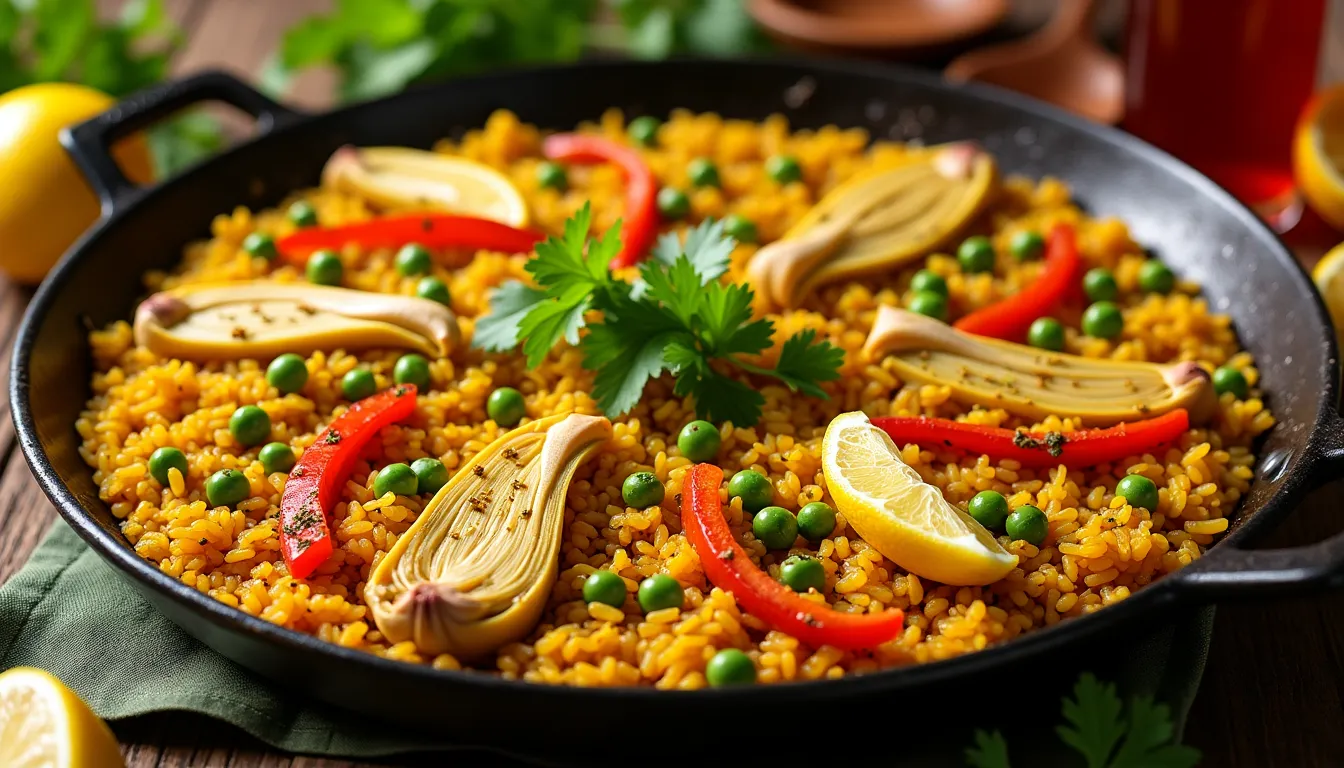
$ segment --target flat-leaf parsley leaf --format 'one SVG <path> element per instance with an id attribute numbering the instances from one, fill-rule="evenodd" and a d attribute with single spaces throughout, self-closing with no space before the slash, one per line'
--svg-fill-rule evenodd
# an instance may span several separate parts
<path id="1" fill-rule="evenodd" d="M 768 319 L 752 319 L 753 292 L 747 286 L 720 282 L 736 242 L 724 234 L 722 222 L 707 221 L 690 231 L 683 245 L 675 234 L 662 235 L 633 285 L 610 275 L 610 262 L 619 249 L 619 222 L 603 236 L 588 240 L 592 212 L 586 204 L 566 225 L 563 236 L 545 240 L 525 267 L 538 287 L 510 281 L 493 292 L 489 314 L 478 320 L 473 345 L 489 351 L 509 351 L 521 344 L 529 367 L 536 368 L 562 339 L 582 349 L 584 367 L 595 372 L 593 395 L 607 416 L 624 415 L 639 402 L 648 381 L 670 371 L 675 378 L 674 394 L 693 397 L 698 417 L 744 425 L 757 424 L 765 399 L 756 389 L 731 375 L 733 370 L 777 379 L 790 388 L 813 397 L 827 397 L 819 383 L 837 379 L 844 352 L 807 329 L 785 340 L 774 368 L 753 364 L 740 356 L 759 356 L 773 345 L 774 324 Z"/>

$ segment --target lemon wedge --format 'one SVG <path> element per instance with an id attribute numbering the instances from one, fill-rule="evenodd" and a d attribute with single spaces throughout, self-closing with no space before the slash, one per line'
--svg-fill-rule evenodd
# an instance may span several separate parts
<path id="1" fill-rule="evenodd" d="M 111 768 L 124 765 L 116 740 L 110 730 L 75 694 L 53 676 L 39 669 L 17 666 L 0 675 L 0 766 L 31 766 L 38 768 Z"/>
<path id="2" fill-rule="evenodd" d="M 333 153 L 323 170 L 322 181 L 324 186 L 364 197 L 376 206 L 387 209 L 435 210 L 490 219 L 515 227 L 524 227 L 528 222 L 528 208 L 520 192 L 503 174 L 481 163 L 428 151 L 399 147 L 358 148 L 346 146 Z"/>
<path id="3" fill-rule="evenodd" d="M 1294 178 L 1303 195 L 1314 210 L 1334 227 L 1344 229 L 1344 83 L 1327 89 L 1317 94 L 1303 111 L 1294 135 L 1293 150 Z"/>
<path id="4" fill-rule="evenodd" d="M 923 482 L 918 473 L 900 459 L 898 449 L 887 434 L 873 425 L 863 412 L 842 413 L 828 425 L 823 442 L 823 471 L 830 492 L 849 524 L 869 544 L 898 565 L 919 576 L 950 585 L 963 586 L 987 585 L 1004 577 L 1019 563 L 1016 556 L 1006 551 L 984 527 L 943 497 L 939 488 Z"/>
<path id="5" fill-rule="evenodd" d="M 1328 252 L 1315 266 L 1312 271 L 1313 280 L 1323 299 L 1333 320 L 1337 334 L 1344 330 L 1344 243 L 1341 243 Z"/>

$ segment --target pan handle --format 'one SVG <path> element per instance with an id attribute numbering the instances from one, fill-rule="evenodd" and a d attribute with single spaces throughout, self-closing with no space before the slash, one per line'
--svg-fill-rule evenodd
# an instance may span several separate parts
<path id="1" fill-rule="evenodd" d="M 1277 549 L 1249 550 L 1220 545 L 1203 558 L 1172 576 L 1173 585 L 1185 596 L 1207 602 L 1228 598 L 1254 598 L 1286 594 L 1299 594 L 1344 587 L 1344 530 L 1318 542 L 1299 547 Z M 1333 415 L 1318 428 L 1323 446 L 1310 460 L 1306 491 L 1344 477 L 1344 418 Z"/>
<path id="2" fill-rule="evenodd" d="M 276 102 L 236 77 L 225 72 L 207 70 L 191 76 L 166 82 L 132 94 L 108 111 L 87 121 L 64 129 L 60 137 L 62 144 L 78 165 L 99 198 L 105 218 L 142 190 L 125 177 L 110 154 L 112 144 L 122 138 L 162 120 L 187 107 L 207 101 L 219 101 L 238 108 L 255 119 L 257 135 L 264 134 L 279 126 L 299 118 L 301 114 Z"/>

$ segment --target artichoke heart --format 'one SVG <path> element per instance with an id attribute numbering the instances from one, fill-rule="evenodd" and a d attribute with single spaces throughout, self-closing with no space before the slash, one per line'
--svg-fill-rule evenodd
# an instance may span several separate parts
<path id="1" fill-rule="evenodd" d="M 135 342 L 161 356 L 203 360 L 271 357 L 288 352 L 302 353 L 339 348 L 349 350 L 384 347 L 412 349 L 433 357 L 446 356 L 457 343 L 459 330 L 454 313 L 440 303 L 425 299 L 306 284 L 261 280 L 246 282 L 192 284 L 153 294 L 139 305 L 135 315 L 134 332 Z"/>
<path id="2" fill-rule="evenodd" d="M 413 641 L 422 653 L 450 653 L 462 659 L 476 658 L 527 635 L 538 621 L 557 577 L 559 550 L 564 527 L 566 493 L 579 465 L 613 433 L 611 423 L 603 417 L 572 414 L 547 417 L 504 434 L 475 456 L 438 492 L 369 577 L 364 596 L 379 630 L 392 642 Z"/>
<path id="3" fill-rule="evenodd" d="M 948 242 L 981 209 L 992 189 L 997 175 L 994 158 L 971 143 L 955 143 L 911 152 L 898 163 L 858 176 L 829 193 L 780 240 L 759 250 L 748 265 L 748 278 L 769 309 L 795 307 L 818 285 L 858 275 L 898 269 Z"/>
<path id="4" fill-rule="evenodd" d="M 378 207 L 385 209 L 431 210 L 474 215 L 519 227 L 527 225 L 528 213 L 526 203 L 508 178 L 490 167 L 461 158 L 406 147 L 374 147 L 358 148 L 346 146 L 334 152 L 322 171 L 323 187 L 361 196 Z"/>
<path id="5" fill-rule="evenodd" d="M 1101 427 L 1157 416 L 1178 408 L 1188 409 L 1192 423 L 1204 423 L 1214 416 L 1217 400 L 1208 373 L 1193 361 L 1164 365 L 1144 362 L 1086 358 L 968 334 L 924 315 L 883 305 L 865 342 L 864 351 L 871 360 L 886 355 L 906 382 L 950 386 L 954 400 L 970 405 L 998 408 L 1037 421 L 1049 414 L 1074 418 L 1087 427 Z"/>

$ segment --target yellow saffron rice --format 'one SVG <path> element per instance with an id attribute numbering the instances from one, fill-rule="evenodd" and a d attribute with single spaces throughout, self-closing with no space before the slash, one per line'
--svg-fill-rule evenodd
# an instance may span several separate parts
<path id="1" fill-rule="evenodd" d="M 762 682 L 826 678 L 957 656 L 1101 608 L 1196 559 L 1224 530 L 1252 480 L 1252 441 L 1274 423 L 1255 388 L 1258 374 L 1226 317 L 1212 313 L 1193 285 L 1181 283 L 1169 296 L 1139 292 L 1138 271 L 1145 257 L 1120 220 L 1085 218 L 1059 180 L 1009 179 L 973 230 L 991 235 L 1000 254 L 995 274 L 963 274 L 952 256 L 932 255 L 925 266 L 947 278 L 954 315 L 991 303 L 1031 282 L 1041 265 L 1008 257 L 1007 240 L 1020 229 L 1074 223 L 1085 263 L 1114 270 L 1125 331 L 1114 341 L 1083 337 L 1070 316 L 1066 350 L 1083 355 L 1159 361 L 1186 360 L 1240 369 L 1253 389 L 1245 401 L 1224 393 L 1216 421 L 1168 448 L 1090 470 L 1042 470 L 905 446 L 902 457 L 951 501 L 963 505 L 979 490 L 998 489 L 1014 507 L 1030 502 L 1046 512 L 1051 530 L 1043 547 L 1002 540 L 1021 562 L 1003 581 L 981 588 L 941 586 L 907 574 L 855 536 L 841 515 L 834 533 L 815 548 L 827 572 L 826 598 L 839 611 L 907 610 L 905 634 L 871 653 L 811 647 L 766 627 L 705 581 L 697 556 L 682 534 L 678 502 L 689 462 L 677 451 L 675 435 L 694 415 L 691 404 L 673 396 L 667 378 L 650 384 L 640 405 L 615 423 L 615 437 L 582 468 L 570 491 L 559 577 L 543 620 L 525 642 L 503 647 L 485 671 L 543 683 L 701 688 L 706 663 L 719 648 L 740 647 L 754 659 Z M 433 455 L 453 471 L 503 431 L 486 417 L 486 398 L 495 387 L 511 385 L 525 394 L 529 419 L 566 411 L 597 413 L 579 351 L 563 346 L 530 372 L 521 358 L 463 350 L 431 363 L 433 385 L 409 423 L 384 429 L 379 460 L 358 465 L 331 514 L 336 553 L 310 580 L 291 579 L 280 553 L 276 520 L 285 474 L 265 475 L 255 449 L 243 449 L 228 432 L 228 417 L 239 405 L 256 404 L 270 415 L 273 439 L 303 450 L 344 401 L 338 380 L 358 364 L 370 366 L 381 388 L 389 386 L 398 352 L 312 354 L 303 392 L 282 396 L 266 382 L 263 359 L 200 365 L 155 356 L 134 346 L 129 324 L 120 322 L 89 334 L 96 365 L 92 398 L 76 426 L 99 489 L 137 553 L 173 577 L 248 614 L 342 645 L 397 659 L 457 670 L 458 659 L 422 655 L 410 642 L 388 644 L 374 626 L 362 599 L 364 579 L 422 508 L 420 499 L 373 495 L 373 474 L 385 464 Z M 764 414 L 758 426 L 723 426 L 720 462 L 726 474 L 753 468 L 773 480 L 777 503 L 791 509 L 829 498 L 821 471 L 820 442 L 828 421 L 840 412 L 955 417 L 965 412 L 942 386 L 905 386 L 891 370 L 857 355 L 879 304 L 903 305 L 913 267 L 899 274 L 824 288 L 801 309 L 776 316 L 776 346 L 763 357 L 770 364 L 785 337 L 812 327 L 848 353 L 840 380 L 826 385 L 826 402 L 766 384 Z M 829 189 L 899 145 L 873 143 L 862 130 L 791 131 L 782 117 L 753 123 L 678 112 L 660 129 L 658 147 L 640 151 L 662 183 L 691 191 L 691 223 L 736 212 L 755 222 L 764 243 L 778 237 Z M 538 188 L 541 133 L 502 111 L 459 143 L 437 147 L 499 168 L 524 192 L 536 225 L 552 234 L 586 201 L 592 200 L 597 227 L 606 228 L 622 215 L 624 184 L 618 169 L 603 165 L 572 168 L 567 191 Z M 145 277 L 151 290 L 203 280 L 304 279 L 294 267 L 250 257 L 240 244 L 254 230 L 282 236 L 293 230 L 280 208 L 254 212 L 241 208 L 214 219 L 209 240 L 189 244 L 177 269 Z M 437 265 L 467 340 L 493 286 L 524 275 L 524 257 L 481 252 Z M 347 287 L 412 295 L 417 278 L 398 275 L 391 251 L 348 247 L 341 254 Z M 642 613 L 633 593 L 641 578 L 668 573 L 686 586 L 686 608 Z M 375 214 L 361 199 L 311 189 L 291 197 L 311 200 L 324 226 L 366 220 Z M 204 480 L 224 467 L 244 472 L 252 493 L 235 509 L 208 507 Z M 581 583 L 597 568 L 622 575 L 629 591 L 623 610 L 581 601 Z M 647 469 L 667 484 L 666 501 L 648 509 L 625 508 L 619 491 L 625 476 Z M 1160 488 L 1160 508 L 1151 514 L 1112 497 L 1117 478 L 1142 473 Z M 736 499 L 724 511 L 740 542 L 774 576 L 788 552 L 765 553 Z M 166 488 L 149 477 L 148 456 L 160 446 L 176 446 L 189 458 L 185 477 L 173 470 Z M 766 176 L 764 160 L 779 152 L 798 158 L 804 180 L 781 186 Z M 685 167 L 698 156 L 717 162 L 723 187 L 690 189 Z M 587 129 L 624 141 L 624 117 L 611 112 Z M 1012 427 L 1022 423 L 1000 409 L 974 411 L 975 422 Z M 730 276 L 739 282 L 755 245 L 738 246 Z M 1077 427 L 1052 416 L 1034 427 L 1043 431 Z"/>

